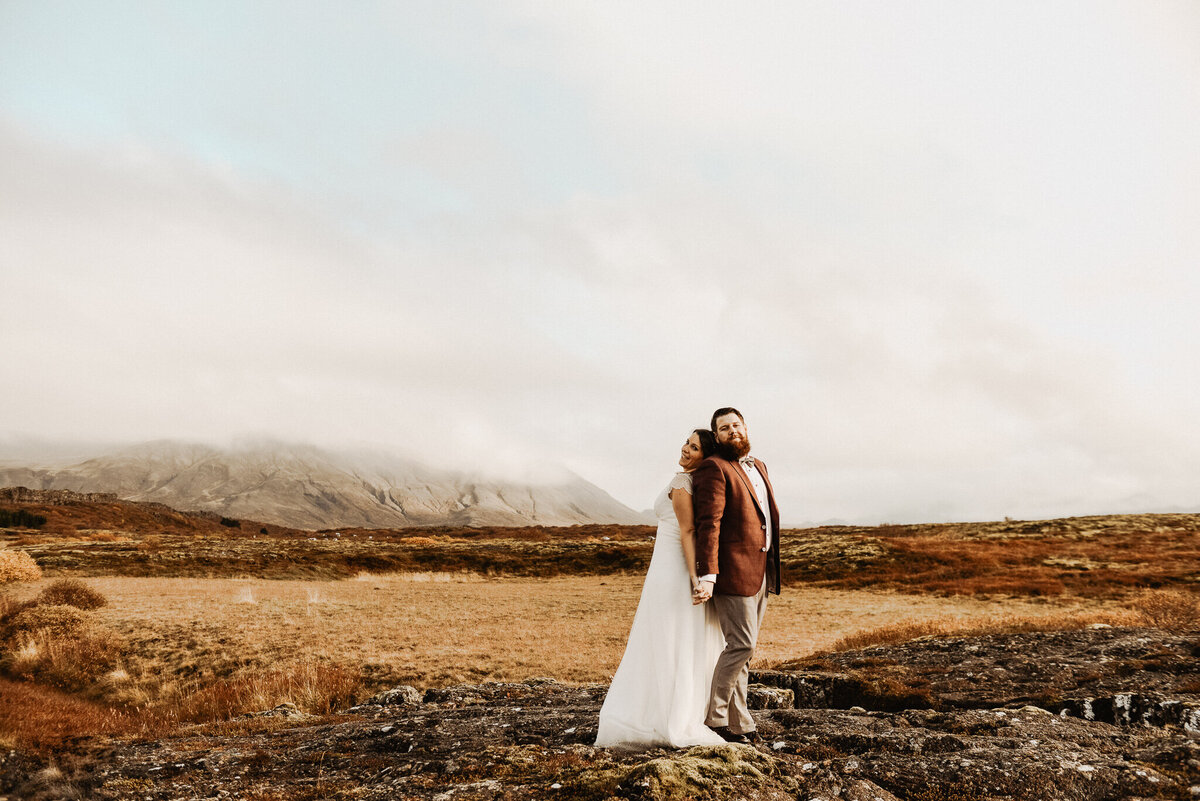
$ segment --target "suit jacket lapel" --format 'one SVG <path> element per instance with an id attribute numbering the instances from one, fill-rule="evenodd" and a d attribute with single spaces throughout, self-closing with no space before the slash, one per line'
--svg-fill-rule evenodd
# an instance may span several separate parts
<path id="1" fill-rule="evenodd" d="M 764 511 L 759 503 L 757 495 L 749 478 L 745 470 L 739 462 L 735 461 L 733 463 L 754 504 L 765 520 L 768 514 Z M 767 487 L 768 493 L 770 492 L 770 485 L 766 483 L 765 476 L 760 468 L 759 472 Z M 754 463 L 756 468 L 758 468 L 759 462 L 755 458 Z"/>
<path id="2" fill-rule="evenodd" d="M 758 470 L 763 479 L 767 492 L 768 505 L 771 507 L 775 507 L 773 488 L 770 482 L 765 469 L 759 461 L 755 459 L 755 463 Z M 776 525 L 774 520 L 772 525 Z M 776 509 L 776 518 L 778 513 Z"/>

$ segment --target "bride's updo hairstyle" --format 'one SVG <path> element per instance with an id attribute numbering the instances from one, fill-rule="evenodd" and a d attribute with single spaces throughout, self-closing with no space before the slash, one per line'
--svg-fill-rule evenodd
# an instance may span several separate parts
<path id="1" fill-rule="evenodd" d="M 699 439 L 702 456 L 706 458 L 714 454 L 717 449 L 717 442 L 714 434 L 710 430 L 697 428 L 693 432 Z"/>

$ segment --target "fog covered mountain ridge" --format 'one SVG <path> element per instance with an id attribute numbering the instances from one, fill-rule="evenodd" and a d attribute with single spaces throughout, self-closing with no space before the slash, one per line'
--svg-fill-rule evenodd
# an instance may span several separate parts
<path id="1" fill-rule="evenodd" d="M 159 502 L 185 511 L 197 510 L 299 528 L 394 527 L 441 525 L 570 525 L 586 523 L 645 523 L 643 515 L 621 504 L 597 486 L 563 468 L 542 469 L 536 478 L 524 473 L 507 478 L 502 471 L 472 472 L 437 468 L 409 458 L 374 452 L 335 452 L 308 445 L 275 441 L 257 441 L 224 447 L 168 440 L 112 449 L 91 457 L 38 459 L 26 451 L 14 459 L 0 451 L 0 486 L 113 493 L 126 500 Z"/>

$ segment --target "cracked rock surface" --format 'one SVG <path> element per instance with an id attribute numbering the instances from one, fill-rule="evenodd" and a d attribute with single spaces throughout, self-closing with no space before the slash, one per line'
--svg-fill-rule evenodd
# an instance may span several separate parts
<path id="1" fill-rule="evenodd" d="M 834 655 L 758 675 L 764 707 L 754 713 L 764 741 L 759 745 L 627 751 L 592 747 L 604 685 L 564 685 L 548 679 L 460 686 L 425 691 L 398 688 L 335 716 L 299 718 L 282 712 L 182 730 L 157 741 L 91 740 L 53 765 L 16 752 L 0 753 L 0 797 L 127 799 L 652 799 L 810 799 L 944 801 L 1064 799 L 1200 799 L 1200 731 L 1185 718 L 1134 713 L 1139 707 L 1200 706 L 1196 682 L 1200 666 L 1188 638 L 1144 629 L 1097 629 L 1076 632 L 931 639 Z M 1128 716 L 1095 714 L 1099 698 L 1127 698 Z M 1092 720 L 1083 713 L 1086 698 L 1092 698 Z M 832 704 L 813 706 L 821 691 Z"/>

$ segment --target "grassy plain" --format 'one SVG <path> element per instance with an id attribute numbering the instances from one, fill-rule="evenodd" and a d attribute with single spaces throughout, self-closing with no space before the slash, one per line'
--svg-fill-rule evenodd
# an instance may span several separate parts
<path id="1" fill-rule="evenodd" d="M 77 734 L 162 731 L 187 722 L 220 721 L 288 701 L 309 712 L 331 712 L 398 683 L 428 687 L 489 680 L 516 681 L 541 675 L 572 682 L 607 682 L 619 663 L 653 545 L 651 527 L 627 526 L 301 531 L 114 500 L 11 505 L 48 521 L 38 529 L 0 529 L 0 547 L 36 561 L 46 578 L 8 584 L 0 603 L 0 745 L 19 743 L 55 747 Z M 1134 622 L 1133 606 L 1145 591 L 1164 588 L 1183 595 L 1184 618 L 1192 620 L 1200 550 L 1200 515 L 1130 515 L 1044 521 L 800 529 L 783 531 L 784 594 L 771 600 L 753 668 L 767 667 L 818 652 L 931 634 L 1084 624 L 1091 621 Z M 107 599 L 107 605 L 82 613 L 46 605 L 40 615 L 72 630 L 18 628 L 22 604 L 62 577 L 82 578 Z"/>
<path id="2" fill-rule="evenodd" d="M 359 672 L 370 686 L 407 683 L 422 687 L 486 680 L 520 680 L 539 675 L 575 682 L 608 681 L 619 662 L 641 590 L 641 575 L 529 578 L 486 578 L 471 574 L 426 573 L 375 575 L 340 581 L 279 581 L 259 579 L 96 577 L 85 580 L 110 601 L 94 615 L 126 639 L 132 664 L 126 673 L 153 677 L 154 687 L 144 687 L 147 702 L 191 684 L 318 661 Z M 756 667 L 826 649 L 846 636 L 899 623 L 968 622 L 994 619 L 998 615 L 1057 619 L 1082 610 L 1115 609 L 1114 603 L 1079 599 L 1009 599 L 1002 601 L 870 591 L 792 587 L 771 601 L 755 663 Z M 49 580 L 22 585 L 15 598 L 33 597 Z"/>

